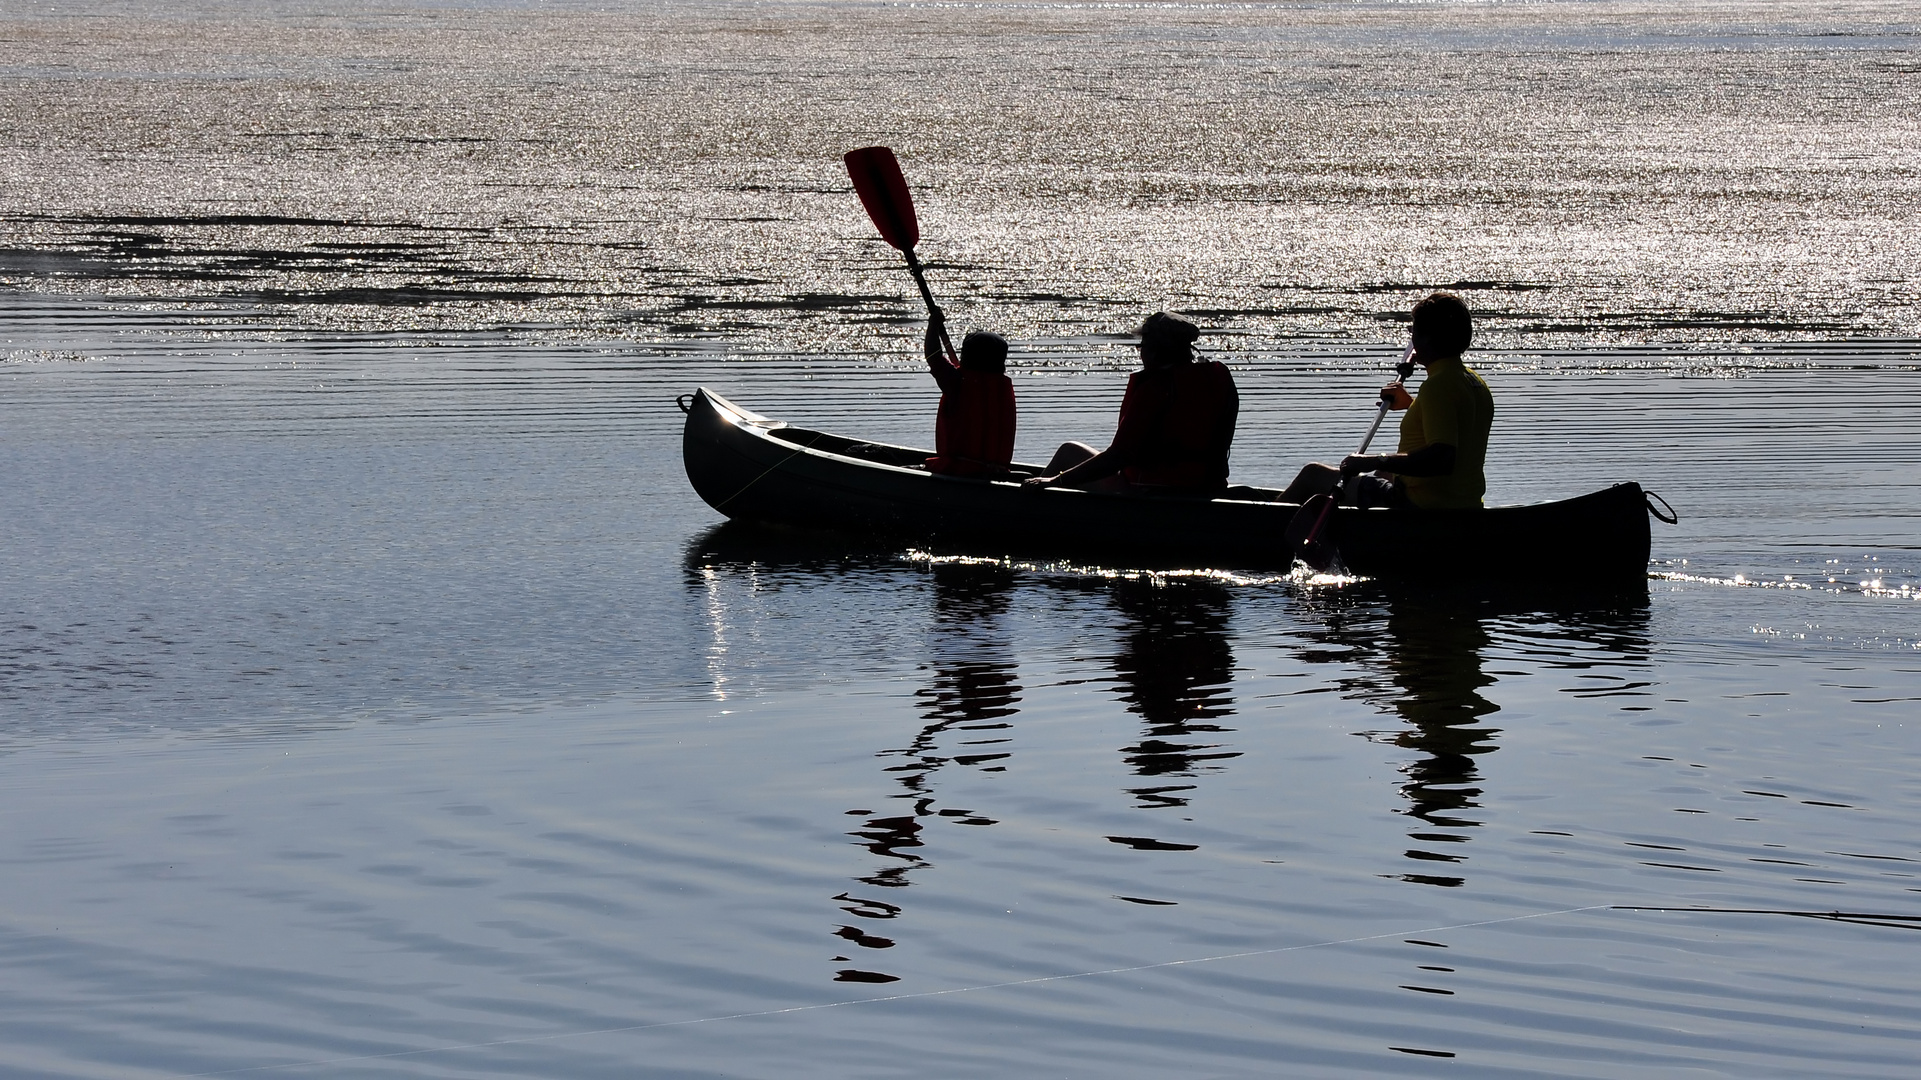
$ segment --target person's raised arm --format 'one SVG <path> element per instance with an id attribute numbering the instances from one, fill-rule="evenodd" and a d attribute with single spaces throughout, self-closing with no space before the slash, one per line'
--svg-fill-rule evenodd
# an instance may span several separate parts
<path id="1" fill-rule="evenodd" d="M 924 340 L 924 352 L 930 373 L 944 391 L 951 388 L 950 384 L 961 370 L 947 358 L 943 347 L 944 313 L 937 306 L 930 311 L 930 317 Z"/>

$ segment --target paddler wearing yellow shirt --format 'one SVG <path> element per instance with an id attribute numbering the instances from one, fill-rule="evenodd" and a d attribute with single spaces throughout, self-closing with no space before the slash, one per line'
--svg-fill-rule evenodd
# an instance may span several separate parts
<path id="1" fill-rule="evenodd" d="M 1400 382 L 1390 383 L 1380 394 L 1393 410 L 1403 410 L 1398 451 L 1390 455 L 1351 455 L 1337 468 L 1315 462 L 1304 467 L 1282 497 L 1282 502 L 1301 502 L 1312 495 L 1330 493 L 1342 478 L 1353 478 L 1352 502 L 1360 506 L 1431 509 L 1480 508 L 1485 490 L 1484 461 L 1495 407 L 1485 381 L 1461 360 L 1472 338 L 1472 320 L 1460 297 L 1440 291 L 1419 302 L 1412 311 L 1413 360 L 1427 370 L 1418 394 L 1411 398 Z"/>

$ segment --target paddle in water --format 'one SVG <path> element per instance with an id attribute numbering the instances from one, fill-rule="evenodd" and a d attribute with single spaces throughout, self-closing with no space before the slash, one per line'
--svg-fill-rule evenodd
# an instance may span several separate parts
<path id="1" fill-rule="evenodd" d="M 919 230 L 910 192 L 893 151 L 886 146 L 871 146 L 850 151 L 844 155 L 844 161 L 855 189 L 870 217 L 885 241 L 902 252 L 930 313 L 938 311 L 926 281 L 923 269 L 914 251 L 919 238 Z M 957 354 L 943 324 L 938 329 L 949 362 L 958 363 Z"/>
<path id="2" fill-rule="evenodd" d="M 1327 538 L 1325 528 L 1343 493 L 1351 496 L 1357 478 L 1346 478 L 1329 493 L 1310 497 L 1292 519 L 1285 539 L 1288 546 L 1294 549 L 1296 559 L 1318 573 L 1324 573 L 1334 566 L 1338 556 L 1336 545 Z M 1392 403 L 1384 390 L 1378 404 L 1376 416 L 1355 452 L 1356 456 L 1365 455 Z M 1411 343 L 1395 369 L 1398 377 L 1402 382 L 1412 376 L 1414 348 Z M 1304 535 L 1299 531 L 1303 522 L 1308 523 Z"/>

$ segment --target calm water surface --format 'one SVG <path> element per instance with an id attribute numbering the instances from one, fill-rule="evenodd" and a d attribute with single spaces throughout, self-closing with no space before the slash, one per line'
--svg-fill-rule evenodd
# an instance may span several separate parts
<path id="1" fill-rule="evenodd" d="M 192 1076 L 285 1066 L 310 1075 L 1368 1075 L 1905 1076 L 1921 1033 L 1912 993 L 1921 885 L 1915 505 L 1917 421 L 1885 394 L 1915 379 L 1915 344 L 1484 356 L 1502 406 L 1500 497 L 1548 497 L 1637 476 L 1677 503 L 1682 525 L 1657 528 L 1655 577 L 1622 595 L 1530 582 L 1475 596 L 1057 565 L 777 538 L 720 527 L 680 476 L 673 395 L 702 383 L 775 414 L 924 443 L 934 396 L 905 358 L 729 357 L 632 349 L 360 337 L 263 341 L 123 311 L 12 298 L 6 311 L 0 699 L 5 711 L 0 961 L 5 1071 L 16 1076 Z M 1236 372 L 1247 397 L 1236 475 L 1268 481 L 1361 428 L 1383 350 L 1248 352 Z M 1024 455 L 1111 418 L 1121 358 L 1091 350 L 1076 375 L 1053 365 L 1021 372 Z M 1632 910 L 1626 907 L 1857 914 L 1860 918 Z"/>
<path id="2" fill-rule="evenodd" d="M 1921 1053 L 1921 732 L 1921 321 L 1921 61 L 1910 3 L 1160 5 L 725 3 L 173 3 L 45 3 L 0 10 L 0 1076 L 654 1077 L 1911 1076 Z M 1644 587 L 1598 592 L 1581 566 L 1475 593 L 1044 563 L 724 529 L 682 477 L 673 397 L 702 384 L 771 416 L 925 446 L 935 404 L 898 258 L 874 241 L 837 167 L 841 150 L 883 140 L 899 148 L 922 197 L 925 255 L 955 320 L 1012 334 L 1024 458 L 1110 432 L 1129 356 L 1116 333 L 1161 303 L 1193 311 L 1244 393 L 1234 477 L 1271 485 L 1355 442 L 1414 297 L 1456 286 L 1482 318 L 1477 364 L 1499 400 L 1489 499 L 1524 503 L 1637 479 L 1675 504 Z"/>

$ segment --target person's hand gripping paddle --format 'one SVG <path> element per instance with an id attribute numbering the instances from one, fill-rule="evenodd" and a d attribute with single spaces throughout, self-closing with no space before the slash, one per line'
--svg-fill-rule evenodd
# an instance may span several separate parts
<path id="1" fill-rule="evenodd" d="M 940 312 L 932 297 L 921 265 L 914 252 L 919 232 L 911 195 L 894 153 L 886 146 L 873 146 L 854 150 L 844 154 L 844 161 L 855 189 L 870 217 L 885 241 L 902 252 L 931 315 L 939 316 Z M 950 362 L 958 364 L 958 359 L 942 319 L 937 321 L 939 334 Z"/>
<path id="2" fill-rule="evenodd" d="M 1285 540 L 1287 546 L 1295 551 L 1295 557 L 1317 573 L 1324 573 L 1334 565 L 1337 555 L 1336 547 L 1327 537 L 1326 528 L 1335 507 L 1343 496 L 1351 497 L 1357 478 L 1345 478 L 1331 493 L 1313 496 L 1305 502 L 1290 523 Z M 1374 419 L 1354 456 L 1365 454 L 1391 405 L 1387 392 L 1383 391 Z M 1396 367 L 1397 378 L 1403 382 L 1412 376 L 1414 348 L 1411 343 Z"/>

